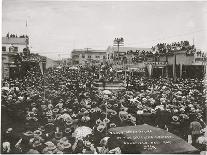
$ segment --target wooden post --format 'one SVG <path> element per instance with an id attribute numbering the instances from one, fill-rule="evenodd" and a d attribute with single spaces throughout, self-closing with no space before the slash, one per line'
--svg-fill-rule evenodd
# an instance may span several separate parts
<path id="1" fill-rule="evenodd" d="M 173 70 L 173 76 L 175 82 L 176 80 L 176 54 L 174 52 L 174 57 Z"/>
<path id="2" fill-rule="evenodd" d="M 180 67 L 180 78 L 182 78 L 182 68 L 183 64 L 181 62 Z"/>

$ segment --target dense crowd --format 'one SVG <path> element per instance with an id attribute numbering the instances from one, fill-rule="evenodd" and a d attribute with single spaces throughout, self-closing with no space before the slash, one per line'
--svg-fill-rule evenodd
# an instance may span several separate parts
<path id="1" fill-rule="evenodd" d="M 25 51 L 26 52 L 19 53 L 19 57 L 21 61 L 25 61 L 36 62 L 41 62 L 43 58 L 43 56 L 41 56 L 38 54 L 31 53 L 27 54 L 29 53 Z"/>
<path id="2" fill-rule="evenodd" d="M 18 36 L 17 34 L 11 34 L 7 33 L 6 37 L 9 38 L 19 38 L 17 37 L 22 38 L 28 38 L 28 36 L 26 35 L 22 35 Z"/>
<path id="3" fill-rule="evenodd" d="M 156 52 L 156 54 L 162 54 L 160 55 L 167 54 L 172 54 L 176 51 L 180 51 L 182 50 L 186 51 L 186 55 L 192 55 L 197 54 L 195 55 L 204 57 L 205 54 L 199 50 L 196 49 L 194 45 L 190 45 L 189 41 L 181 41 L 179 42 L 175 42 L 170 44 L 164 43 L 158 43 L 156 46 L 152 47 L 152 51 Z"/>
<path id="4" fill-rule="evenodd" d="M 191 56 L 195 55 L 198 57 L 206 57 L 206 54 L 200 50 L 196 49 L 194 45 L 190 45 L 189 41 L 182 41 L 180 42 L 175 42 L 170 44 L 164 43 L 159 43 L 155 46 L 152 47 L 151 50 L 130 50 L 123 54 L 124 53 L 119 53 L 119 55 L 118 57 L 114 57 L 115 60 L 120 60 L 124 61 L 124 58 L 127 59 L 127 56 L 133 55 L 132 61 L 133 63 L 137 63 L 142 62 L 148 58 L 146 57 L 155 57 L 155 61 L 158 61 L 156 60 L 159 55 L 172 55 L 177 51 L 185 51 L 185 52 L 187 56 Z M 113 58 L 113 56 L 110 57 Z"/>
<path id="5" fill-rule="evenodd" d="M 108 92 L 101 91 L 94 88 L 93 83 L 94 81 L 103 79 L 108 76 L 105 81 L 111 78 L 114 79 L 113 69 L 109 67 L 102 67 L 101 69 L 96 67 L 84 67 L 77 69 L 72 69 L 64 67 L 57 69 L 49 68 L 43 76 L 40 70 L 37 66 L 30 69 L 23 79 L 7 80 L 3 80 L 1 105 L 2 109 L 2 153 L 52 153 L 56 154 L 67 153 L 84 153 L 88 154 L 99 153 L 125 153 L 119 147 L 113 148 L 110 144 L 110 138 L 108 137 L 107 130 L 114 127 L 139 125 L 144 123 L 167 130 L 188 141 L 190 134 L 192 138 L 192 144 L 201 150 L 205 149 L 207 142 L 206 135 L 207 137 L 206 126 L 206 108 L 205 95 L 206 91 L 202 79 L 178 79 L 176 82 L 171 79 L 163 78 L 155 79 L 151 79 L 144 77 L 138 77 L 128 78 L 128 81 L 131 85 L 131 91 L 127 90 Z M 82 130 L 89 133 L 86 137 L 76 131 L 77 129 L 82 127 L 86 130 Z M 10 118 L 12 123 L 8 122 Z"/>

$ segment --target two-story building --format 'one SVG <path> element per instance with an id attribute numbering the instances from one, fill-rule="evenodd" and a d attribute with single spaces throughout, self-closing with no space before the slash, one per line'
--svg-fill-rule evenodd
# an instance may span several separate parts
<path id="1" fill-rule="evenodd" d="M 15 78 L 19 72 L 20 64 L 18 64 L 17 60 L 17 56 L 19 52 L 23 52 L 27 51 L 29 43 L 29 38 L 27 37 L 19 37 L 15 36 L 11 37 L 7 36 L 9 37 L 2 37 L 2 79 L 7 78 Z"/>
<path id="2" fill-rule="evenodd" d="M 93 65 L 91 64 L 95 65 L 103 63 L 106 61 L 106 52 L 105 50 L 101 50 L 85 49 L 75 49 L 71 52 L 72 64 L 75 65 Z"/>

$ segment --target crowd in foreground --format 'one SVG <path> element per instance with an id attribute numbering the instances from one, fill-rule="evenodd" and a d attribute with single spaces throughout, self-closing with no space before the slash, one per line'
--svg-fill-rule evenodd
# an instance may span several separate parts
<path id="1" fill-rule="evenodd" d="M 60 69 L 48 69 L 43 77 L 40 70 L 37 66 L 30 69 L 24 79 L 8 80 L 3 81 L 1 106 L 2 112 L 2 118 L 5 123 L 2 123 L 2 153 L 29 153 L 60 154 L 64 153 L 68 154 L 73 153 L 73 154 L 80 153 L 91 154 L 98 153 L 103 154 L 110 153 L 108 154 L 125 153 L 119 147 L 113 148 L 110 144 L 110 139 L 107 134 L 107 130 L 114 127 L 140 125 L 145 123 L 171 132 L 187 141 L 191 136 L 192 144 L 200 150 L 205 150 L 207 142 L 206 121 L 206 108 L 205 95 L 206 91 L 202 79 L 178 79 L 176 82 L 171 79 L 163 78 L 156 79 L 139 77 L 128 78 L 131 85 L 131 90 L 116 91 L 105 94 L 101 91 L 94 88 L 93 83 L 98 77 L 99 72 L 97 68 L 89 68 L 71 69 L 64 67 Z M 82 136 L 76 132 L 76 128 L 84 127 L 92 130 L 87 136 Z M 10 118 L 12 123 L 7 122 L 7 117 Z M 114 76 L 114 74 L 105 74 L 109 76 Z"/>

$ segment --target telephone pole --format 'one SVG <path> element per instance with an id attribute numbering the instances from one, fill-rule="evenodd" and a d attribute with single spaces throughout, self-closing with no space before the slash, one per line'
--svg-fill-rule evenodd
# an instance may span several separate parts
<path id="1" fill-rule="evenodd" d="M 117 49 L 117 54 L 116 57 L 118 54 L 118 59 L 119 57 L 119 48 L 120 46 L 124 46 L 124 39 L 122 38 L 115 38 L 114 41 L 114 45 L 112 46 L 116 46 L 118 50 Z"/>
<path id="2" fill-rule="evenodd" d="M 114 41 L 114 45 L 112 46 L 117 46 L 118 47 L 118 51 L 117 51 L 119 54 L 119 48 L 120 46 L 124 46 L 124 39 L 122 38 L 115 38 Z"/>

